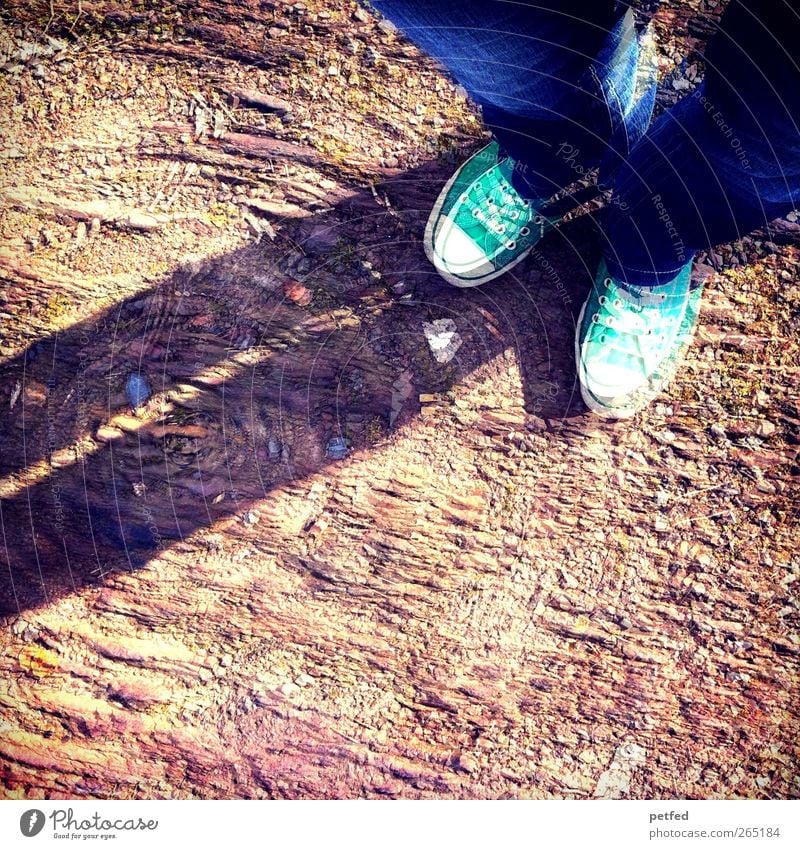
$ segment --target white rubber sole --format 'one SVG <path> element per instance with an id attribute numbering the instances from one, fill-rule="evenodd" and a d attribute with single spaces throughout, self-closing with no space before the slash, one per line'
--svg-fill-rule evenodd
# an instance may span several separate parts
<path id="1" fill-rule="evenodd" d="M 591 412 L 608 419 L 630 419 L 650 404 L 662 393 L 675 376 L 694 337 L 696 326 L 696 319 L 688 330 L 683 329 L 683 323 L 686 319 L 686 313 L 682 321 L 682 325 L 678 332 L 678 351 L 656 383 L 643 388 L 636 393 L 630 407 L 616 408 L 605 405 L 590 392 L 582 378 L 582 366 L 580 333 L 588 303 L 584 302 L 577 320 L 575 339 L 575 359 L 582 400 Z"/>
<path id="2" fill-rule="evenodd" d="M 587 303 L 584 302 L 577 320 L 574 345 L 575 351 L 575 361 L 582 400 L 590 411 L 605 418 L 614 419 L 624 419 L 633 417 L 640 408 L 634 407 L 630 409 L 618 409 L 605 406 L 589 391 L 585 384 L 582 373 L 581 340 L 581 329 L 585 315 Z"/>

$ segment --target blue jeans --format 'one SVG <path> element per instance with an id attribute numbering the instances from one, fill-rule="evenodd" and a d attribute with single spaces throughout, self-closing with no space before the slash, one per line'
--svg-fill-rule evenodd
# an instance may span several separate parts
<path id="1" fill-rule="evenodd" d="M 489 0 L 376 0 L 372 4 L 421 48 L 441 62 L 482 108 L 485 122 L 517 164 L 513 177 L 517 189 L 530 199 L 543 200 L 574 182 L 579 175 L 598 168 L 598 183 L 613 193 L 600 218 L 605 260 L 613 274 L 633 285 L 656 285 L 673 277 L 699 250 L 734 239 L 791 211 L 800 197 L 800 71 L 793 58 L 800 52 L 800 16 L 786 0 L 761 0 L 748 6 L 732 0 L 706 52 L 706 74 L 702 85 L 651 124 L 656 78 L 644 55 L 628 4 L 611 0 L 538 0 L 529 4 Z"/>

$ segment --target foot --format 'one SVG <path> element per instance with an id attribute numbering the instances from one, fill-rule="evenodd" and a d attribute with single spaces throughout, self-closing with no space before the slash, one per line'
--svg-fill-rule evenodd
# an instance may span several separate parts
<path id="1" fill-rule="evenodd" d="M 691 262 L 687 263 L 670 282 L 650 288 L 628 286 L 612 277 L 602 261 L 592 290 L 579 316 L 576 337 L 576 358 L 582 397 L 591 410 L 606 417 L 621 418 L 632 416 L 650 402 L 674 375 L 681 357 L 691 340 L 696 322 L 702 286 L 693 287 L 691 281 Z"/>
<path id="2" fill-rule="evenodd" d="M 544 233 L 555 224 L 536 211 L 543 203 L 528 200 L 519 195 L 510 181 L 516 162 L 509 157 L 500 157 L 498 143 L 492 142 L 465 162 L 447 183 L 436 202 L 427 223 L 425 234 L 425 249 L 428 257 L 442 277 L 452 284 L 461 287 L 477 286 L 499 276 L 524 259 Z"/>

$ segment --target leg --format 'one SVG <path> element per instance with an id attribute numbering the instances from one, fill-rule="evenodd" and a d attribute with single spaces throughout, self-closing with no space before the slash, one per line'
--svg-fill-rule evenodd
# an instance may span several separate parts
<path id="1" fill-rule="evenodd" d="M 559 217 L 558 206 L 548 207 L 548 200 L 597 166 L 602 159 L 622 159 L 649 122 L 653 99 L 642 95 L 649 90 L 637 72 L 639 45 L 630 8 L 615 0 L 540 0 L 528 3 L 506 0 L 464 0 L 458 5 L 431 0 L 377 0 L 376 7 L 395 21 L 420 47 L 441 61 L 482 107 L 485 121 L 497 139 L 461 166 L 437 199 L 425 230 L 425 251 L 440 274 L 454 286 L 476 286 L 495 278 L 520 262 Z"/>
<path id="2" fill-rule="evenodd" d="M 800 69 L 792 57 L 800 40 L 800 15 L 784 0 L 766 0 L 750 9 L 740 0 L 732 0 L 707 51 L 707 76 L 704 84 L 675 108 L 658 119 L 610 179 L 616 197 L 604 214 L 604 259 L 580 318 L 576 342 L 579 378 L 584 399 L 593 410 L 614 417 L 633 414 L 653 398 L 671 376 L 691 335 L 697 315 L 701 287 L 690 286 L 691 259 L 698 249 L 737 237 L 791 210 L 800 197 Z"/>
<path id="3" fill-rule="evenodd" d="M 576 180 L 576 151 L 580 154 L 579 168 L 589 171 L 599 163 L 615 127 L 616 102 L 627 102 L 636 64 L 635 39 L 630 40 L 632 16 L 625 17 L 626 8 L 610 0 L 541 0 L 537 3 L 464 0 L 459 3 L 437 0 L 376 0 L 373 5 L 402 29 L 422 49 L 445 65 L 454 77 L 482 107 L 485 121 L 502 147 L 519 165 L 514 174 L 514 187 L 527 198 L 545 199 Z"/>
<path id="4" fill-rule="evenodd" d="M 619 278 L 635 285 L 654 285 L 672 279 L 697 250 L 735 239 L 792 210 L 800 195 L 800 70 L 796 58 L 800 35 L 800 13 L 784 0 L 767 0 L 755 5 L 732 0 L 707 51 L 707 78 L 696 91 L 655 122 L 614 178 L 617 202 L 609 207 L 604 223 L 605 253 L 608 269 Z"/>

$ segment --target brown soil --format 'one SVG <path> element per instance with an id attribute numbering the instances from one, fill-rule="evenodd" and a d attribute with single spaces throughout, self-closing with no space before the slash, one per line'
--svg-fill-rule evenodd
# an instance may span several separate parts
<path id="1" fill-rule="evenodd" d="M 478 116 L 431 62 L 352 2 L 29 2 L 11 0 L 0 13 L 1 295 L 0 458 L 2 654 L 0 769 L 1 794 L 9 798 L 284 797 L 800 797 L 797 555 L 799 225 L 789 219 L 701 258 L 699 273 L 710 275 L 697 339 L 670 391 L 631 423 L 606 423 L 587 414 L 576 391 L 572 346 L 575 320 L 597 256 L 592 214 L 576 215 L 507 278 L 477 290 L 452 290 L 428 267 L 419 240 L 430 205 L 456 162 L 482 142 Z M 671 80 L 702 75 L 698 49 L 722 5 L 680 2 L 659 11 L 664 107 L 677 95 Z M 425 339 L 424 324 L 453 319 L 463 343 L 450 363 L 437 363 Z M 133 410 L 125 386 L 132 374 L 145 377 L 152 395 Z"/>

